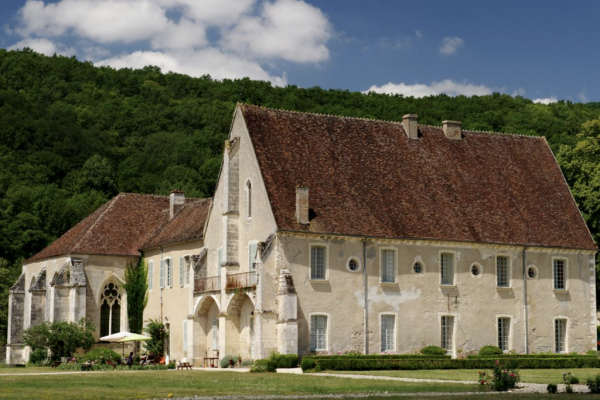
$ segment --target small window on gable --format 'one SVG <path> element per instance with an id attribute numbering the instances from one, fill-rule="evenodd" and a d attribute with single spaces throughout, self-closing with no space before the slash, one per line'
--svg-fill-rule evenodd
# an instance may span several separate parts
<path id="1" fill-rule="evenodd" d="M 244 202 L 246 218 L 250 219 L 252 216 L 252 184 L 250 180 L 246 180 L 245 191 L 245 197 Z"/>

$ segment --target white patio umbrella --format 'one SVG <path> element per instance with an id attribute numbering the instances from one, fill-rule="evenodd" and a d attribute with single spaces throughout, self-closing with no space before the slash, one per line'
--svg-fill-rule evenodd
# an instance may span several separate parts
<path id="1" fill-rule="evenodd" d="M 117 333 L 116 333 L 106 336 L 100 338 L 101 341 L 116 342 L 118 342 L 123 339 L 132 335 L 132 333 L 127 331 L 122 331 Z M 123 342 L 122 356 L 124 357 L 124 344 Z"/>

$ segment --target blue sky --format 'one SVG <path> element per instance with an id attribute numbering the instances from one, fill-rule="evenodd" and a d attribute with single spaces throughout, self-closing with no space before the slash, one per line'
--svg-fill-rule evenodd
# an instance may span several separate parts
<path id="1" fill-rule="evenodd" d="M 524 96 L 543 103 L 563 99 L 577 102 L 600 101 L 600 31 L 597 26 L 600 5 L 598 1 L 493 1 L 311 0 L 66 0 L 43 1 L 3 0 L 0 15 L 0 46 L 7 48 L 31 47 L 46 54 L 57 53 L 116 67 L 139 67 L 149 64 L 159 65 L 165 72 L 171 70 L 197 76 L 207 73 L 218 79 L 246 76 L 269 81 L 276 85 L 292 84 L 304 87 L 318 86 L 359 91 L 371 90 L 417 96 L 440 93 L 473 95 L 499 92 Z"/>

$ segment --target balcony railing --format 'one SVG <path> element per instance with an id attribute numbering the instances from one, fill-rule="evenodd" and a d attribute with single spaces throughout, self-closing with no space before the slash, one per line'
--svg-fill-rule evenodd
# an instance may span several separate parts
<path id="1" fill-rule="evenodd" d="M 200 278 L 196 278 L 194 282 L 194 292 L 203 292 L 220 290 L 221 287 L 220 282 L 220 276 L 212 276 L 214 277 Z"/>
<path id="2" fill-rule="evenodd" d="M 247 272 L 234 274 L 227 274 L 227 280 L 226 289 L 232 289 L 250 287 L 256 287 L 257 281 L 257 276 L 256 271 Z"/>

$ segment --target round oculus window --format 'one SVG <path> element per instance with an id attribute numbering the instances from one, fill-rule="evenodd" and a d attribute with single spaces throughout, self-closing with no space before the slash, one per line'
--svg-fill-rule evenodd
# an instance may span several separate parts
<path id="1" fill-rule="evenodd" d="M 413 269 L 416 274 L 420 274 L 424 271 L 423 270 L 421 263 L 417 262 L 413 265 Z"/>
<path id="2" fill-rule="evenodd" d="M 348 261 L 348 268 L 349 270 L 354 272 L 358 270 L 359 268 L 359 264 L 357 260 L 353 258 Z"/>
<path id="3" fill-rule="evenodd" d="M 536 271 L 534 267 L 529 267 L 527 271 L 528 275 L 528 277 L 532 279 L 536 277 Z"/>
<path id="4" fill-rule="evenodd" d="M 480 275 L 481 271 L 479 266 L 475 264 L 473 266 L 472 264 L 471 271 L 472 275 L 476 277 Z"/>

